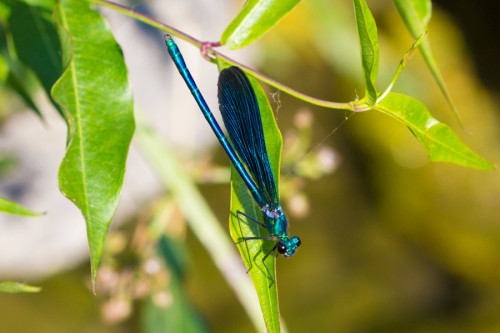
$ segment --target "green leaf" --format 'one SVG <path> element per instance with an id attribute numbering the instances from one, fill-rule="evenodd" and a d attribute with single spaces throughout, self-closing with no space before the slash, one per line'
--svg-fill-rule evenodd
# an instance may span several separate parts
<path id="1" fill-rule="evenodd" d="M 15 73 L 11 70 L 5 58 L 5 54 L 0 55 L 0 81 L 4 82 L 7 86 L 14 90 L 31 110 L 33 110 L 39 117 L 43 119 L 43 117 L 40 111 L 31 98 L 28 91 L 22 81 L 17 78 Z"/>
<path id="2" fill-rule="evenodd" d="M 143 332 L 147 333 L 168 332 L 187 332 L 192 333 L 207 332 L 202 321 L 187 300 L 180 287 L 177 281 L 170 283 L 171 294 L 166 294 L 173 298 L 172 304 L 164 305 L 157 305 L 152 298 L 148 298 L 144 305 L 142 312 L 142 322 Z"/>
<path id="3" fill-rule="evenodd" d="M 0 292 L 13 293 L 35 293 L 41 291 L 41 288 L 39 287 L 29 285 L 16 282 L 4 281 L 6 282 L 0 282 Z"/>
<path id="4" fill-rule="evenodd" d="M 375 85 L 378 71 L 379 61 L 379 52 L 376 23 L 365 1 L 363 0 L 354 0 L 354 5 L 356 21 L 360 44 L 362 63 L 363 71 L 364 75 L 366 104 L 372 105 L 376 102 L 377 96 Z"/>
<path id="5" fill-rule="evenodd" d="M 39 117 L 43 119 L 42 114 L 34 102 L 30 95 L 33 95 L 30 84 L 32 80 L 27 80 L 29 68 L 15 58 L 15 51 L 8 45 L 14 45 L 14 43 L 7 43 L 8 36 L 14 42 L 14 37 L 18 35 L 19 33 L 24 34 L 25 30 L 21 32 L 15 29 L 16 35 L 14 36 L 8 32 L 9 25 L 5 28 L 1 26 L 0 31 L 0 79 L 20 97 L 30 109 L 34 111 Z M 7 22 L 12 12 L 12 8 L 15 8 L 14 13 L 17 16 L 19 11 L 23 11 L 19 7 L 26 9 L 30 7 L 21 4 L 16 6 L 17 2 L 11 1 L 5 1 L 0 9 L 0 15 L 3 21 Z M 18 26 L 17 23 L 14 27 Z"/>
<path id="6" fill-rule="evenodd" d="M 38 6 L 37 1 L 32 1 L 33 3 L 28 4 L 21 1 L 7 1 L 10 7 L 10 14 L 8 20 L 8 24 L 17 56 L 20 62 L 33 71 L 38 78 L 46 93 L 50 96 L 50 92 L 53 85 L 62 74 L 63 66 L 61 55 L 61 47 L 55 23 L 52 20 L 52 14 L 49 1 L 41 2 Z M 25 97 L 21 95 L 26 100 Z"/>
<path id="7" fill-rule="evenodd" d="M 423 145 L 427 151 L 431 161 L 452 163 L 467 167 L 485 170 L 490 170 L 494 168 L 494 165 L 476 154 L 464 144 L 460 140 L 456 134 L 446 125 L 441 123 L 431 116 L 424 104 L 419 101 L 408 96 L 394 93 L 390 93 L 381 101 L 372 107 L 374 109 L 384 113 L 396 119 L 406 125 Z"/>
<path id="8" fill-rule="evenodd" d="M 147 333 L 166 332 L 182 332 L 197 333 L 208 332 L 200 317 L 191 304 L 182 285 L 184 266 L 186 262 L 185 257 L 185 249 L 183 245 L 177 241 L 165 236 L 161 236 L 159 243 L 159 252 L 163 259 L 171 275 L 168 285 L 168 290 L 163 290 L 155 294 L 160 295 L 169 295 L 171 299 L 170 302 L 163 302 L 166 304 L 158 304 L 158 300 L 154 301 L 154 296 L 146 301 L 142 314 L 142 321 L 143 331 Z"/>
<path id="9" fill-rule="evenodd" d="M 224 32 L 221 38 L 221 43 L 230 49 L 238 49 L 250 44 L 259 38 L 275 25 L 301 1 L 299 0 L 248 0 L 244 7 L 233 21 L 229 25 Z"/>
<path id="10" fill-rule="evenodd" d="M 70 41 L 61 30 L 64 61 L 70 60 L 69 65 L 60 79 L 54 86 L 52 93 L 53 97 L 67 113 L 71 134 L 67 150 L 59 170 L 59 185 L 62 192 L 81 210 L 86 222 L 91 259 L 92 279 L 94 284 L 108 226 L 119 201 L 123 180 L 127 155 L 134 128 L 132 94 L 122 53 L 120 48 L 114 39 L 106 22 L 96 11 L 90 9 L 89 5 L 86 1 L 63 0 L 56 8 L 55 15 L 61 26 L 72 36 Z"/>
<path id="11" fill-rule="evenodd" d="M 30 217 L 43 215 L 40 213 L 34 212 L 17 203 L 14 202 L 3 198 L 0 198 L 0 212 L 2 212 L 14 215 L 15 215 Z"/>
<path id="12" fill-rule="evenodd" d="M 263 223 L 262 213 L 259 207 L 255 202 L 237 171 L 231 166 L 231 203 L 229 224 L 231 236 L 238 248 L 255 286 L 268 332 L 280 332 L 280 327 L 277 288 L 277 280 L 275 270 L 275 256 L 269 256 L 266 260 L 266 265 L 276 282 L 271 284 L 270 278 L 262 262 L 263 257 L 274 247 L 275 243 L 271 241 L 256 240 L 248 241 L 249 258 L 245 243 L 241 241 L 243 237 L 269 237 L 268 231 L 251 221 L 247 224 L 241 221 L 242 236 L 237 217 L 237 211 L 241 211 Z M 279 187 L 279 177 L 282 142 L 282 138 L 274 117 L 272 109 L 263 89 L 257 81 L 249 76 L 250 81 L 255 91 L 260 107 L 267 149 L 274 174 Z M 230 65 L 219 61 L 220 70 Z"/>
<path id="13" fill-rule="evenodd" d="M 431 0 L 393 0 L 398 10 L 413 38 L 416 38 L 426 31 L 432 14 L 432 5 Z M 427 39 L 421 43 L 419 47 L 423 57 L 442 93 L 447 101 L 460 124 L 462 125 L 462 120 L 447 90 L 443 79 L 438 67 L 437 62 L 432 52 L 429 40 Z"/>
<path id="14" fill-rule="evenodd" d="M 9 69 L 6 61 L 3 56 L 0 56 L 0 80 L 4 82 L 6 82 L 9 74 Z"/>
<path id="15" fill-rule="evenodd" d="M 429 22 L 432 15 L 432 4 L 431 0 L 393 0 L 400 14 L 410 30 L 412 34 L 414 34 L 417 36 L 424 32 Z"/>

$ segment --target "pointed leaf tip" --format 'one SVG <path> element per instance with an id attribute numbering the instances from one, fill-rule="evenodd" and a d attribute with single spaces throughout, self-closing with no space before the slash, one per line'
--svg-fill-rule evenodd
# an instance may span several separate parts
<path id="1" fill-rule="evenodd" d="M 46 213 L 41 213 L 35 212 L 15 202 L 2 198 L 0 198 L 0 212 L 8 213 L 9 214 L 27 217 L 37 217 L 45 214 Z"/>
<path id="2" fill-rule="evenodd" d="M 0 282 L 0 292 L 13 293 L 36 293 L 41 291 L 41 287 L 29 285 L 23 283 L 7 281 L 2 281 L 4 282 Z"/>
<path id="3" fill-rule="evenodd" d="M 361 53 L 361 57 L 365 84 L 365 96 L 367 105 L 372 105 L 376 102 L 377 96 L 375 85 L 377 77 L 379 64 L 379 51 L 377 29 L 375 21 L 367 5 L 365 0 L 354 0 L 354 6 Z"/>

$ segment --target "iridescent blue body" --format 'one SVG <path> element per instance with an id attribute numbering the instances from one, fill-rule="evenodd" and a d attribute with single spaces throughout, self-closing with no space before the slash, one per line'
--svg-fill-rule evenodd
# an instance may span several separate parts
<path id="1" fill-rule="evenodd" d="M 219 75 L 218 91 L 219 106 L 230 141 L 224 135 L 188 70 L 179 49 L 170 36 L 166 34 L 166 44 L 171 57 L 216 136 L 262 212 L 264 224 L 238 211 L 238 220 L 240 224 L 240 214 L 266 228 L 271 237 L 245 237 L 243 241 L 259 239 L 272 239 L 276 241 L 274 248 L 264 257 L 263 262 L 275 250 L 286 257 L 293 255 L 301 242 L 297 236 L 289 237 L 287 230 L 287 221 L 280 204 L 276 182 L 271 167 L 268 154 L 266 148 L 260 111 L 255 93 L 248 79 L 242 70 L 234 66 L 223 70 Z"/>

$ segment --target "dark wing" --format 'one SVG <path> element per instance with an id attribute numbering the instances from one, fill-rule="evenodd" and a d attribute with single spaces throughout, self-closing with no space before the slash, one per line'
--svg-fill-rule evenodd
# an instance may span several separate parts
<path id="1" fill-rule="evenodd" d="M 261 116 L 259 107 L 255 93 L 247 77 L 241 69 L 234 66 L 223 70 L 220 74 L 218 84 L 218 94 L 219 106 L 226 129 L 230 140 L 240 159 L 244 164 L 254 180 L 266 202 L 275 208 L 279 202 L 276 183 L 271 167 L 266 147 Z"/>

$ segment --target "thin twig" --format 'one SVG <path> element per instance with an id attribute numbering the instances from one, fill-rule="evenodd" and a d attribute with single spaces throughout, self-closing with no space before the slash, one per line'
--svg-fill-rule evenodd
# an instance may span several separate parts
<path id="1" fill-rule="evenodd" d="M 359 112 L 371 109 L 365 105 L 360 105 L 355 102 L 340 103 L 319 99 L 305 94 L 282 84 L 226 56 L 213 48 L 212 45 L 217 45 L 217 43 L 205 43 L 181 31 L 125 6 L 106 0 L 89 0 L 89 1 L 115 10 L 135 19 L 169 33 L 200 48 L 205 59 L 215 63 L 215 58 L 219 58 L 231 64 L 242 68 L 245 72 L 254 77 L 258 80 L 299 99 L 314 105 L 321 106 L 326 108 L 348 110 L 355 112 Z"/>

